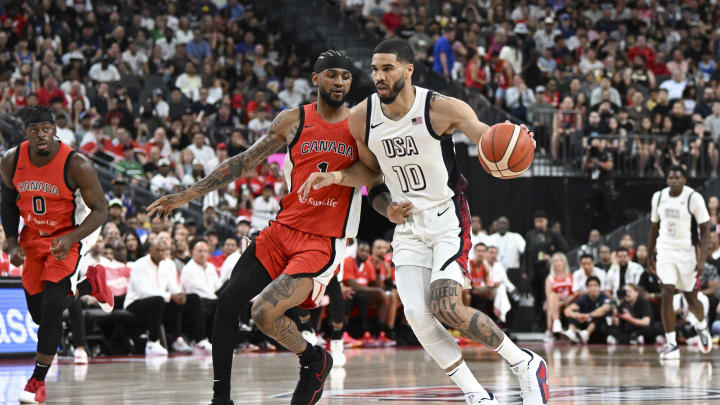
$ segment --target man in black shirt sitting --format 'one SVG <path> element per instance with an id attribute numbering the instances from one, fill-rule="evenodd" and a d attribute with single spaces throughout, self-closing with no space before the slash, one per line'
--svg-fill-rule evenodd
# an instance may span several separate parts
<path id="1" fill-rule="evenodd" d="M 594 342 L 605 342 L 607 325 L 605 318 L 611 311 L 611 301 L 601 290 L 601 283 L 599 278 L 592 276 L 586 280 L 586 287 L 587 293 L 566 308 L 564 312 L 569 321 L 569 330 L 564 334 L 574 343 L 578 343 L 578 335 L 583 344 L 587 344 L 592 336 Z"/>
<path id="2" fill-rule="evenodd" d="M 650 303 L 646 298 L 641 295 L 641 290 L 636 284 L 626 284 L 623 290 L 618 291 L 619 298 L 622 298 L 622 302 L 619 308 L 614 308 L 611 323 L 610 334 L 606 341 L 611 344 L 628 344 L 632 340 L 636 340 L 638 344 L 644 344 L 645 341 L 654 342 L 655 337 L 662 333 L 662 326 L 658 321 L 653 322 L 653 311 Z"/>

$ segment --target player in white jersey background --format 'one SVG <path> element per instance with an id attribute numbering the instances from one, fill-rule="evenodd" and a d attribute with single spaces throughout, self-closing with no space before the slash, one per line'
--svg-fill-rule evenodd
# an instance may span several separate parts
<path id="1" fill-rule="evenodd" d="M 486 391 L 469 370 L 454 339 L 440 322 L 493 349 L 507 361 L 519 381 L 524 405 L 538 405 L 547 403 L 549 395 L 547 364 L 539 355 L 517 347 L 484 313 L 462 304 L 462 289 L 468 285 L 467 253 L 470 248 L 470 222 L 468 206 L 462 191 L 468 184 L 456 166 L 452 133 L 457 129 L 477 144 L 490 127 L 478 120 L 476 113 L 463 101 L 412 85 L 414 52 L 404 40 L 389 39 L 382 42 L 374 49 L 372 57 L 372 77 L 378 91 L 353 108 L 349 118 L 350 131 L 357 141 L 360 161 L 343 171 L 312 174 L 298 192 L 305 197 L 314 190 L 333 184 L 360 186 L 372 184 L 368 197 L 374 208 L 397 225 L 393 241 L 393 261 L 396 266 L 396 282 L 407 320 L 424 348 L 462 390 L 468 404 L 496 404 L 494 396 Z"/>
<path id="2" fill-rule="evenodd" d="M 709 353 L 712 347 L 712 340 L 704 314 L 703 306 L 698 299 L 698 277 L 703 273 L 709 248 L 710 217 L 702 196 L 686 185 L 685 169 L 680 166 L 673 166 L 668 171 L 666 183 L 667 187 L 655 193 L 652 198 L 650 234 L 648 248 L 648 263 L 651 271 L 655 271 L 663 286 L 661 314 L 666 338 L 666 343 L 660 355 L 660 359 L 673 360 L 680 358 L 675 329 L 675 313 L 673 309 L 673 298 L 676 290 L 683 292 L 688 304 L 689 310 L 695 317 L 688 317 L 698 333 L 698 345 L 701 352 Z M 693 242 L 693 233 L 700 229 L 700 247 L 698 253 Z M 657 246 L 657 260 L 653 254 Z"/>

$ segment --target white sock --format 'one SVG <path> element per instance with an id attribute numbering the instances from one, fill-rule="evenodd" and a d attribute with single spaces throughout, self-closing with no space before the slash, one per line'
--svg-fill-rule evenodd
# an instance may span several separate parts
<path id="1" fill-rule="evenodd" d="M 701 331 L 707 328 L 707 321 L 706 319 L 702 319 L 704 320 L 699 322 L 695 325 L 696 330 Z"/>
<path id="2" fill-rule="evenodd" d="M 521 362 L 529 359 L 529 355 L 525 352 L 520 349 L 514 342 L 505 335 L 504 339 L 497 349 L 494 350 L 502 357 L 511 365 L 515 365 Z"/>
<path id="3" fill-rule="evenodd" d="M 677 346 L 676 336 L 676 332 L 674 331 L 672 332 L 667 332 L 665 333 L 666 339 L 666 343 L 671 346 Z"/>
<path id="4" fill-rule="evenodd" d="M 477 393 L 484 397 L 489 397 L 489 395 L 483 387 L 476 379 L 464 360 L 459 366 L 447 373 L 448 375 L 458 387 L 462 390 L 464 394 L 472 392 Z"/>

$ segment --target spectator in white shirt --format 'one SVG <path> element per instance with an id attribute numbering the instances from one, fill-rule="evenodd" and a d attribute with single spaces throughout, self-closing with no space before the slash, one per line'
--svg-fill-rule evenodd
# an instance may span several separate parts
<path id="1" fill-rule="evenodd" d="M 526 243 L 522 236 L 517 233 L 509 231 L 509 220 L 505 217 L 500 217 L 496 222 L 497 232 L 490 236 L 488 244 L 498 248 L 500 263 L 509 271 L 515 270 L 520 268 L 520 256 L 525 252 Z"/>
<path id="2" fill-rule="evenodd" d="M 645 269 L 640 264 L 630 261 L 630 257 L 628 249 L 624 247 L 619 247 L 615 252 L 616 263 L 611 266 L 606 275 L 605 282 L 605 294 L 610 298 L 618 299 L 617 293 L 627 284 L 638 284 Z"/>
<path id="3" fill-rule="evenodd" d="M 134 41 L 130 41 L 128 48 L 122 55 L 122 61 L 128 63 L 133 73 L 140 76 L 144 75 L 147 71 L 147 67 L 148 57 L 142 52 L 138 51 L 137 43 Z"/>
<path id="4" fill-rule="evenodd" d="M 76 141 L 75 135 L 72 130 L 66 127 L 67 123 L 67 116 L 63 112 L 56 114 L 56 136 L 64 143 L 72 147 L 75 147 Z"/>
<path id="5" fill-rule="evenodd" d="M 110 64 L 109 56 L 105 54 L 102 58 L 101 62 L 95 63 L 90 69 L 88 74 L 91 79 L 97 82 L 104 83 L 110 83 L 119 81 L 121 78 L 120 74 L 117 68 L 112 64 Z"/>
<path id="6" fill-rule="evenodd" d="M 267 106 L 265 102 L 261 102 L 263 103 L 259 103 L 257 109 L 255 113 L 255 117 L 248 124 L 248 128 L 250 132 L 252 141 L 256 140 L 263 136 L 270 127 L 272 123 L 268 118 Z"/>
<path id="7" fill-rule="evenodd" d="M 269 225 L 269 221 L 274 220 L 280 209 L 279 204 L 274 193 L 274 186 L 268 182 L 264 187 L 261 195 L 256 198 L 253 202 L 252 229 L 261 230 Z"/>
<path id="8" fill-rule="evenodd" d="M 573 293 L 579 296 L 587 294 L 586 286 L 586 282 L 589 277 L 594 276 L 598 278 L 601 284 L 600 287 L 601 291 L 606 290 L 606 272 L 594 266 L 594 259 L 592 255 L 593 254 L 585 253 L 580 256 L 580 268 L 574 271 L 572 275 L 573 283 Z"/>
<path id="9" fill-rule="evenodd" d="M 200 304 L 203 316 L 207 325 L 212 329 L 212 323 L 217 303 L 217 297 L 216 292 L 221 286 L 220 279 L 216 267 L 208 261 L 210 254 L 208 244 L 205 239 L 196 239 L 191 242 L 190 247 L 192 258 L 182 269 L 181 274 L 180 281 L 186 293 L 191 294 L 197 294 L 200 298 Z"/>
<path id="10" fill-rule="evenodd" d="M 206 138 L 205 134 L 201 132 L 198 132 L 193 135 L 193 143 L 186 148 L 193 152 L 193 157 L 203 163 L 205 169 L 205 173 L 210 173 L 214 170 L 217 163 L 217 157 L 213 148 L 206 144 Z"/>
<path id="11" fill-rule="evenodd" d="M 471 260 L 475 258 L 475 246 L 479 243 L 484 243 L 487 247 L 490 238 L 487 234 L 482 228 L 482 219 L 476 215 L 471 217 L 471 232 L 470 236 L 472 248 L 470 249 L 469 256 Z"/>
<path id="12" fill-rule="evenodd" d="M 158 160 L 158 173 L 151 180 L 151 190 L 156 193 L 161 192 L 172 192 L 176 186 L 180 184 L 180 182 L 171 172 L 170 163 L 167 158 L 162 158 Z"/>
<path id="13" fill-rule="evenodd" d="M 487 248 L 486 263 L 489 270 L 488 287 L 492 289 L 494 294 L 493 303 L 493 311 L 495 316 L 502 322 L 506 322 L 506 315 L 511 308 L 511 306 L 508 294 L 514 291 L 515 287 L 509 279 L 507 275 L 507 270 L 501 263 L 497 261 L 498 253 L 498 248 L 492 245 Z"/>
<path id="14" fill-rule="evenodd" d="M 159 88 L 155 88 L 152 93 L 152 99 L 151 97 L 153 107 L 152 111 L 152 115 L 164 120 L 166 120 L 169 116 L 169 106 L 167 102 L 163 98 L 163 91 Z M 141 106 L 139 111 L 141 115 L 144 113 L 145 105 Z M 146 105 L 150 105 L 147 102 Z"/>
<path id="15" fill-rule="evenodd" d="M 156 238 L 150 245 L 149 254 L 130 264 L 130 280 L 124 305 L 126 309 L 137 317 L 147 322 L 149 335 L 148 342 L 146 346 L 146 355 L 167 355 L 167 350 L 160 345 L 161 327 L 164 319 L 169 317 L 169 335 L 177 337 L 172 346 L 175 351 L 187 351 L 189 347 L 182 338 L 177 327 L 180 323 L 175 321 L 180 314 L 188 316 L 193 330 L 193 338 L 203 350 L 211 350 L 211 346 L 207 340 L 207 333 L 199 302 L 199 297 L 195 294 L 184 294 L 177 282 L 177 271 L 172 260 L 167 258 L 170 250 L 169 244 L 163 239 Z"/>
<path id="16" fill-rule="evenodd" d="M 294 79 L 288 76 L 285 81 L 285 87 L 278 95 L 278 97 L 282 103 L 283 106 L 287 108 L 293 108 L 297 107 L 303 103 L 304 99 L 304 94 L 300 91 L 296 89 L 295 90 Z"/>
<path id="17" fill-rule="evenodd" d="M 185 44 L 190 41 L 194 39 L 194 34 L 190 27 L 190 19 L 186 16 L 182 16 L 179 21 L 179 25 L 175 31 L 175 42 Z"/>
<path id="18" fill-rule="evenodd" d="M 243 236 L 238 239 L 238 247 L 236 251 L 228 255 L 222 265 L 220 271 L 220 285 L 223 285 L 230 277 L 234 268 L 243 252 L 247 249 L 250 244 L 250 240 L 247 236 Z M 246 217 L 239 217 L 236 222 L 239 226 L 240 222 L 246 222 L 249 228 L 250 224 Z"/>
<path id="19" fill-rule="evenodd" d="M 541 49 L 548 48 L 552 48 L 554 45 L 554 40 L 555 36 L 561 34 L 560 30 L 554 27 L 554 21 L 551 16 L 544 19 L 544 25 L 542 30 L 536 31 L 533 37 L 537 48 Z"/>
<path id="20" fill-rule="evenodd" d="M 599 60 L 597 58 L 597 52 L 593 49 L 587 49 L 587 55 L 582 57 L 578 66 L 583 74 L 584 76 L 589 72 L 593 72 L 597 77 L 601 73 L 604 68 L 604 64 Z"/>
<path id="21" fill-rule="evenodd" d="M 664 81 L 659 85 L 660 89 L 666 89 L 668 92 L 668 97 L 670 100 L 677 99 L 681 99 L 684 91 L 688 84 L 687 80 L 683 76 L 683 74 L 678 71 L 672 72 L 672 78 Z"/>
<path id="22" fill-rule="evenodd" d="M 176 78 L 175 85 L 185 96 L 192 100 L 197 100 L 199 97 L 199 90 L 202 85 L 202 80 L 201 76 L 197 74 L 197 70 L 195 66 L 192 62 L 188 62 L 185 67 L 185 71 Z"/>

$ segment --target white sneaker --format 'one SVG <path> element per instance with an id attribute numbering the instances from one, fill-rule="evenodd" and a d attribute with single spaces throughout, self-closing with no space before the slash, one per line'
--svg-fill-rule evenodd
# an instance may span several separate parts
<path id="1" fill-rule="evenodd" d="M 577 344 L 578 342 L 578 338 L 576 332 L 573 330 L 567 329 L 569 330 L 563 330 L 561 333 L 566 337 L 573 343 Z"/>
<path id="2" fill-rule="evenodd" d="M 543 341 L 549 343 L 554 342 L 555 340 L 554 333 L 550 331 L 545 331 L 543 338 Z"/>
<path id="3" fill-rule="evenodd" d="M 588 331 L 586 330 L 580 330 L 578 333 L 583 344 L 587 344 L 589 340 L 590 335 Z"/>
<path id="4" fill-rule="evenodd" d="M 333 360 L 333 367 L 343 367 L 346 363 L 346 357 L 344 353 L 344 345 L 342 340 L 330 340 L 330 350 Z"/>
<path id="5" fill-rule="evenodd" d="M 305 331 L 300 332 L 305 339 L 307 341 L 311 344 L 309 345 L 315 346 L 317 343 L 317 336 L 314 332 L 305 330 Z"/>
<path id="6" fill-rule="evenodd" d="M 525 349 L 521 349 L 530 356 L 530 358 L 510 367 L 512 372 L 519 380 L 521 391 L 521 396 L 523 399 L 523 405 L 538 405 L 547 404 L 549 397 L 549 383 L 548 385 L 549 373 L 545 360 L 537 354 Z"/>
<path id="7" fill-rule="evenodd" d="M 702 330 L 696 330 L 698 334 L 697 337 L 697 346 L 701 353 L 706 354 L 710 353 L 713 344 L 712 337 L 707 326 Z"/>
<path id="8" fill-rule="evenodd" d="M 611 335 L 608 335 L 606 340 L 608 345 L 616 345 L 617 343 L 617 341 L 615 337 Z"/>
<path id="9" fill-rule="evenodd" d="M 464 395 L 467 405 L 499 405 L 499 404 L 492 393 L 488 393 L 489 397 L 482 396 L 478 393 L 471 392 Z"/>
<path id="10" fill-rule="evenodd" d="M 192 353 L 192 348 L 186 343 L 182 337 L 179 337 L 173 342 L 172 347 L 173 351 L 185 354 Z"/>
<path id="11" fill-rule="evenodd" d="M 194 348 L 199 350 L 202 351 L 210 353 L 212 352 L 212 345 L 208 340 L 207 338 L 206 338 L 194 344 Z"/>
<path id="12" fill-rule="evenodd" d="M 673 345 L 665 344 L 663 350 L 659 353 L 660 360 L 680 360 L 680 355 L 679 346 Z"/>
<path id="13" fill-rule="evenodd" d="M 78 364 L 80 365 L 84 364 L 88 364 L 88 356 L 86 352 L 83 348 L 76 348 L 74 351 L 74 364 Z"/>
<path id="14" fill-rule="evenodd" d="M 639 345 L 643 345 L 645 344 L 645 340 L 644 335 L 639 335 L 637 338 L 637 344 Z"/>
<path id="15" fill-rule="evenodd" d="M 151 342 L 153 341 L 147 341 L 145 352 L 146 356 L 168 356 L 168 351 L 161 345 L 159 341 Z"/>
<path id="16" fill-rule="evenodd" d="M 327 341 L 319 334 L 317 334 L 316 337 L 316 344 L 322 347 L 326 346 L 327 345 Z"/>
<path id="17" fill-rule="evenodd" d="M 562 333 L 563 331 L 561 320 L 557 319 L 553 321 L 552 329 L 552 333 Z"/>
<path id="18" fill-rule="evenodd" d="M 249 325 L 242 322 L 239 323 L 239 328 L 240 332 L 250 332 L 252 331 L 252 327 Z"/>

